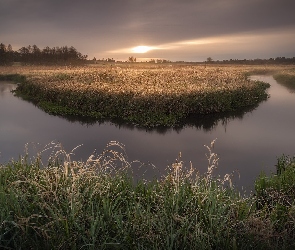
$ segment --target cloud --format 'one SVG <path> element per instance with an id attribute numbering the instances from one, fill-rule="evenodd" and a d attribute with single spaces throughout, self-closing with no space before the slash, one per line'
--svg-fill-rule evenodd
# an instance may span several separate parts
<path id="1" fill-rule="evenodd" d="M 196 56 L 206 58 L 213 55 L 219 59 L 228 55 L 236 54 L 236 59 L 250 59 L 254 56 L 256 59 L 259 55 L 264 58 L 268 53 L 268 57 L 275 56 L 280 56 L 279 54 L 275 55 L 270 51 L 280 51 L 283 55 L 285 48 L 290 48 L 289 53 L 295 53 L 295 49 L 293 49 L 293 44 L 295 44 L 295 27 L 282 29 L 272 29 L 261 32 L 255 32 L 235 33 L 227 35 L 193 39 L 189 40 L 183 40 L 175 42 L 155 45 L 150 47 L 145 56 L 150 56 L 171 58 L 171 54 L 177 55 L 180 58 L 184 56 L 189 56 L 186 54 L 191 54 L 191 59 Z M 136 53 L 131 47 L 129 48 L 124 48 L 106 52 L 108 53 L 119 54 L 124 54 L 128 55 Z"/>
<path id="2" fill-rule="evenodd" d="M 209 46 L 208 39 L 226 37 L 243 33 L 255 34 L 259 33 L 264 34 L 271 30 L 282 30 L 295 26 L 295 0 L 250 0 L 246 1 L 226 0 L 217 0 L 213 1 L 201 0 L 112 0 L 104 1 L 86 0 L 82 1 L 78 0 L 25 0 L 1 0 L 0 17 L 0 34 L 1 42 L 25 46 L 29 44 L 36 44 L 42 47 L 47 45 L 52 46 L 72 45 L 85 54 L 95 55 L 97 57 L 104 56 L 111 51 L 116 51 L 122 48 L 130 48 L 141 45 L 160 47 L 162 50 L 154 50 L 149 53 L 156 52 L 165 55 L 164 50 L 189 48 L 195 49 L 198 42 L 200 47 Z M 180 42 L 192 43 L 185 45 Z"/>

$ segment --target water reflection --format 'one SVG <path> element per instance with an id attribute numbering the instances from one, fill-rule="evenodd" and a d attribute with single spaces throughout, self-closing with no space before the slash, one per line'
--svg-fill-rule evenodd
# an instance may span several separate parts
<path id="1" fill-rule="evenodd" d="M 4 163 L 23 154 L 25 144 L 35 145 L 36 149 L 32 154 L 39 150 L 52 141 L 61 143 L 66 152 L 70 152 L 74 147 L 84 144 L 74 152 L 73 159 L 80 160 L 86 160 L 94 151 L 98 154 L 102 152 L 110 141 L 117 141 L 124 144 L 129 162 L 138 160 L 141 162 L 133 162 L 132 167 L 140 169 L 136 173 L 139 178 L 147 178 L 159 177 L 164 173 L 167 166 L 172 164 L 181 152 L 183 161 L 186 166 L 190 166 L 190 162 L 201 174 L 207 171 L 206 149 L 203 145 L 209 145 L 212 140 L 217 138 L 214 150 L 218 155 L 220 159 L 216 175 L 224 175 L 235 171 L 239 171 L 240 177 L 236 174 L 233 180 L 236 186 L 249 188 L 253 188 L 253 182 L 262 170 L 269 174 L 273 170 L 277 158 L 283 154 L 294 155 L 295 145 L 294 129 L 295 123 L 294 109 L 295 103 L 294 94 L 290 94 L 286 88 L 276 83 L 271 76 L 255 77 L 271 84 L 269 91 L 270 98 L 256 107 L 251 107 L 239 112 L 195 117 L 188 119 L 187 124 L 174 129 L 160 128 L 152 131 L 118 122 L 95 122 L 87 120 L 79 120 L 75 117 L 63 118 L 47 114 L 32 104 L 14 96 L 10 92 L 15 85 L 10 83 L 0 84 L 0 163 Z"/>
<path id="2" fill-rule="evenodd" d="M 213 114 L 203 115 L 193 115 L 186 120 L 185 119 L 185 123 L 184 127 L 194 127 L 198 129 L 202 129 L 203 131 L 208 132 L 220 125 L 224 127 L 225 131 L 226 131 L 227 124 L 231 121 L 237 119 L 242 120 L 244 116 L 246 113 L 250 113 L 256 109 L 259 105 L 259 104 L 255 105 L 246 107 L 242 107 L 240 110 L 231 112 L 226 112 Z"/>
<path id="3" fill-rule="evenodd" d="M 191 115 L 187 118 L 183 120 L 183 122 L 173 128 L 169 127 L 160 126 L 155 128 L 148 128 L 135 125 L 127 123 L 122 119 L 103 120 L 99 121 L 95 119 L 87 117 L 75 116 L 64 115 L 62 116 L 58 116 L 72 123 L 77 123 L 88 126 L 101 125 L 106 123 L 110 123 L 119 129 L 137 130 L 141 131 L 150 132 L 155 132 L 164 135 L 172 131 L 179 133 L 184 129 L 189 128 L 187 127 L 195 128 L 198 130 L 203 130 L 204 132 L 208 132 L 215 128 L 220 124 L 224 127 L 225 131 L 227 125 L 231 120 L 238 119 L 242 120 L 245 114 L 251 112 L 257 108 L 259 104 L 251 106 L 243 107 L 237 111 L 216 113 L 212 114 L 202 115 Z"/>
<path id="4" fill-rule="evenodd" d="M 288 89 L 290 93 L 295 93 L 295 82 L 286 82 L 280 81 L 278 78 L 277 82 L 284 87 Z"/>
<path id="5" fill-rule="evenodd" d="M 8 93 L 12 91 L 12 90 L 16 88 L 16 84 L 13 84 L 13 83 L 0 81 L 0 96 L 2 96 L 2 98 L 5 94 L 5 93 L 9 92 Z"/>

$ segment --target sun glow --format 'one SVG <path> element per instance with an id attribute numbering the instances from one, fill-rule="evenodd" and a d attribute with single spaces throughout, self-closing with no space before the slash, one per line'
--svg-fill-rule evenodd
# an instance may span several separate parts
<path id="1" fill-rule="evenodd" d="M 132 47 L 132 51 L 135 53 L 145 53 L 153 49 L 151 48 L 153 47 L 145 46 L 138 46 L 133 48 Z"/>

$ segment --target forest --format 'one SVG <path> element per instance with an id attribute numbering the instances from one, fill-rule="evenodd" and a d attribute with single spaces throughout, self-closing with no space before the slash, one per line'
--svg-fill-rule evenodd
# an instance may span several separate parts
<path id="1" fill-rule="evenodd" d="M 25 47 L 22 47 L 18 50 L 13 50 L 11 44 L 5 45 L 4 43 L 0 43 L 0 65 L 11 65 L 16 62 L 20 62 L 21 64 L 28 65 L 60 64 L 64 65 L 65 64 L 77 64 L 85 62 L 88 56 L 83 54 L 77 51 L 77 49 L 72 46 L 53 47 L 51 48 L 47 46 L 41 50 L 37 45 L 29 45 Z"/>

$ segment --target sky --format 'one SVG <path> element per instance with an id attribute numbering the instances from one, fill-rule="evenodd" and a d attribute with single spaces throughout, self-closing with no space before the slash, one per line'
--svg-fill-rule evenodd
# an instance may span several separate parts
<path id="1" fill-rule="evenodd" d="M 148 60 L 152 58 L 159 58 L 174 61 L 203 61 L 210 57 L 214 60 L 272 58 L 283 56 L 288 57 L 295 57 L 295 0 L 290 0 L 0 0 L 0 41 L 6 45 L 11 44 L 14 50 L 30 45 L 36 44 L 39 48 L 61 46 L 74 46 L 77 50 L 90 59 L 94 57 L 98 59 L 111 58 L 125 61 L 132 55 L 139 60 Z"/>

